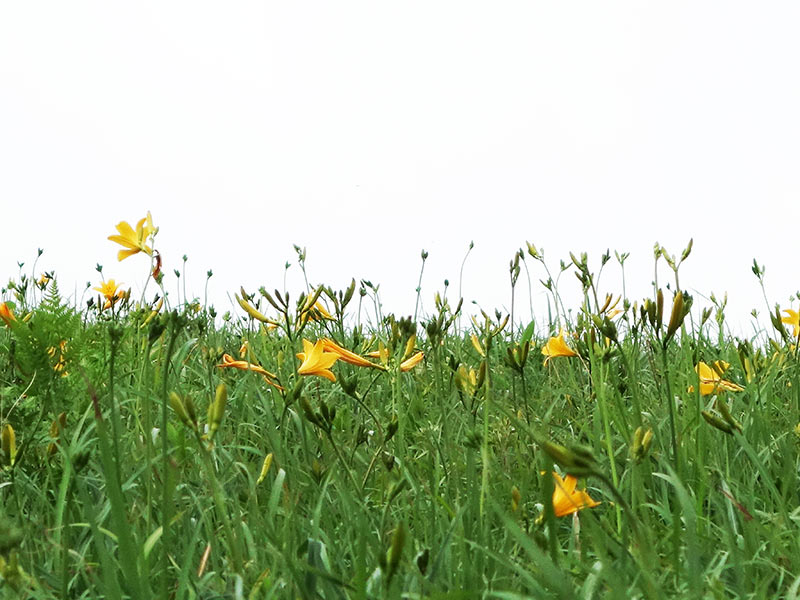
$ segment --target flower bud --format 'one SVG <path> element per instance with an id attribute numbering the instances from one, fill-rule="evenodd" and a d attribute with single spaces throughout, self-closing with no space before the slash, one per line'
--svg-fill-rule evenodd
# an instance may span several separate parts
<path id="1" fill-rule="evenodd" d="M 732 435 L 734 430 L 734 428 L 728 423 L 722 419 L 719 418 L 711 412 L 704 410 L 701 414 L 707 423 L 725 433 Z"/>
<path id="2" fill-rule="evenodd" d="M 168 396 L 168 400 L 171 407 L 181 421 L 186 425 L 190 425 L 190 419 L 182 399 L 176 392 L 170 392 Z"/>
<path id="3" fill-rule="evenodd" d="M 224 383 L 220 383 L 217 387 L 214 400 L 209 408 L 208 415 L 209 438 L 212 438 L 218 429 L 224 416 L 227 400 L 227 389 Z"/>
<path id="4" fill-rule="evenodd" d="M 262 483 L 266 477 L 270 469 L 273 459 L 273 453 L 268 453 L 264 459 L 259 477 L 256 482 L 256 486 Z"/>
<path id="5" fill-rule="evenodd" d="M 552 460 L 558 464 L 568 472 L 578 477 L 592 474 L 596 472 L 596 462 L 590 450 L 577 446 L 570 448 L 551 442 L 547 440 L 538 441 L 543 450 L 549 455 Z"/>
<path id="6" fill-rule="evenodd" d="M 10 424 L 6 423 L 0 432 L 0 450 L 2 450 L 2 458 L 5 463 L 11 466 L 14 465 L 17 453 L 15 434 L 13 427 Z"/>
<path id="7" fill-rule="evenodd" d="M 511 491 L 511 506 L 512 512 L 517 512 L 521 499 L 521 495 L 519 490 L 515 484 Z"/>
<path id="8" fill-rule="evenodd" d="M 715 406 L 720 413 L 724 420 L 733 428 L 737 430 L 741 433 L 743 430 L 742 424 L 732 416 L 728 403 L 718 397 L 715 402 Z"/>
<path id="9" fill-rule="evenodd" d="M 394 575 L 395 574 L 401 558 L 406 536 L 405 529 L 401 521 L 393 533 L 391 545 L 389 549 L 387 560 L 387 585 Z"/>

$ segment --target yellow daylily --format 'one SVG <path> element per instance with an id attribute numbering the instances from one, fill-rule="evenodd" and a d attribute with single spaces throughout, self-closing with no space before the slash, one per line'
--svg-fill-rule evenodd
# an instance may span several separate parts
<path id="1" fill-rule="evenodd" d="M 67 340 L 62 340 L 59 344 L 59 349 L 56 349 L 56 347 L 52 346 L 47 349 L 47 354 L 52 358 L 56 358 L 56 353 L 60 354 L 56 362 L 53 367 L 54 371 L 60 373 L 62 377 L 69 374 L 65 371 L 66 363 L 64 356 L 66 350 Z"/>
<path id="2" fill-rule="evenodd" d="M 302 340 L 304 351 L 296 354 L 296 357 L 302 361 L 301 365 L 298 369 L 298 373 L 302 375 L 316 375 L 330 380 L 331 381 L 336 381 L 336 377 L 329 369 L 341 356 L 333 352 L 326 352 L 324 348 L 324 344 L 323 340 L 318 340 L 315 344 L 305 339 Z"/>
<path id="3" fill-rule="evenodd" d="M 554 479 L 554 490 L 552 498 L 553 509 L 556 517 L 562 517 L 576 512 L 581 509 L 595 507 L 601 503 L 592 499 L 585 490 L 576 490 L 577 480 L 574 476 L 568 474 L 563 480 L 557 473 L 553 472 L 552 475 Z"/>
<path id="4" fill-rule="evenodd" d="M 219 368 L 232 368 L 240 370 L 251 371 L 262 375 L 268 383 L 277 389 L 282 391 L 284 388 L 274 381 L 278 376 L 266 370 L 259 365 L 243 360 L 236 360 L 230 355 L 226 353 L 222 357 L 222 363 L 215 366 Z"/>
<path id="5" fill-rule="evenodd" d="M 702 361 L 696 366 L 695 370 L 699 377 L 700 389 L 700 395 L 706 395 L 714 393 L 720 390 L 731 391 L 742 391 L 744 388 L 732 382 L 722 379 L 719 373 L 723 372 L 729 367 L 729 363 L 722 361 L 715 361 L 714 367 L 708 365 Z M 689 393 L 694 392 L 694 385 L 688 388 Z"/>
<path id="6" fill-rule="evenodd" d="M 118 286 L 113 278 L 105 282 L 101 282 L 100 286 L 91 288 L 101 293 L 106 299 L 103 310 L 112 307 L 118 300 L 123 299 L 126 295 L 125 291 L 118 289 Z"/>
<path id="7" fill-rule="evenodd" d="M 545 357 L 544 364 L 546 365 L 551 358 L 561 356 L 568 357 L 577 356 L 577 353 L 570 348 L 566 343 L 564 329 L 562 328 L 558 336 L 550 338 L 546 344 L 542 349 L 542 353 Z"/>
<path id="8" fill-rule="evenodd" d="M 793 328 L 793 336 L 797 338 L 800 333 L 800 312 L 789 309 L 787 309 L 782 312 L 787 313 L 788 316 L 781 318 L 781 320 L 783 323 L 791 325 Z"/>
<path id="9" fill-rule="evenodd" d="M 323 349 L 327 352 L 331 352 L 337 355 L 340 360 L 352 365 L 362 367 L 369 367 L 381 369 L 385 369 L 383 366 L 372 362 L 359 355 L 352 352 L 340 346 L 329 338 L 322 338 Z"/>
<path id="10" fill-rule="evenodd" d="M 117 243 L 127 248 L 118 252 L 118 262 L 126 258 L 139 252 L 144 252 L 152 257 L 153 249 L 145 242 L 158 231 L 153 224 L 150 212 L 148 211 L 147 216 L 138 221 L 135 231 L 125 220 L 116 225 L 118 235 L 107 236 L 109 240 Z"/>
<path id="11" fill-rule="evenodd" d="M 4 302 L 0 304 L 0 318 L 4 321 L 6 325 L 10 326 L 11 321 L 17 321 L 10 307 Z"/>

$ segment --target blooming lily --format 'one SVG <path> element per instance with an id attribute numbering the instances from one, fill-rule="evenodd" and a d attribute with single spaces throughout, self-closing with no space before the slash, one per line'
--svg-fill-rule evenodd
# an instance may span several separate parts
<path id="1" fill-rule="evenodd" d="M 338 345 L 332 340 L 328 338 L 323 338 L 322 341 L 324 351 L 336 354 L 340 360 L 352 365 L 362 367 L 369 367 L 381 369 L 385 369 L 383 366 L 372 362 Z"/>
<path id="2" fill-rule="evenodd" d="M 730 365 L 724 361 L 715 361 L 714 368 L 701 361 L 696 367 L 695 370 L 699 377 L 700 391 L 701 396 L 715 393 L 720 390 L 731 391 L 742 391 L 744 388 L 736 384 L 721 378 L 720 373 L 725 371 Z M 690 386 L 687 390 L 691 393 L 694 392 L 694 386 Z"/>
<path id="3" fill-rule="evenodd" d="M 118 262 L 126 258 L 139 252 L 144 252 L 152 257 L 153 252 L 152 248 L 146 244 L 147 240 L 158 231 L 153 224 L 150 212 L 148 211 L 147 216 L 138 221 L 135 231 L 125 220 L 116 225 L 119 235 L 108 236 L 108 239 L 127 248 L 118 252 Z"/>
<path id="4" fill-rule="evenodd" d="M 566 343 L 564 329 L 562 328 L 559 334 L 559 336 L 550 338 L 547 343 L 542 349 L 542 353 L 545 357 L 544 364 L 546 365 L 551 358 L 561 356 L 568 357 L 577 356 L 577 353 L 570 348 Z"/>
<path id="5" fill-rule="evenodd" d="M 787 313 L 788 316 L 781 319 L 782 322 L 786 324 L 792 325 L 793 329 L 793 336 L 797 338 L 800 333 L 800 313 L 791 309 L 787 309 L 782 312 Z"/>
<path id="6" fill-rule="evenodd" d="M 101 283 L 100 286 L 91 288 L 101 293 L 106 299 L 103 309 L 111 308 L 118 300 L 125 297 L 125 292 L 122 290 L 118 290 L 118 287 L 113 278 L 109 280 Z"/>
<path id="7" fill-rule="evenodd" d="M 304 339 L 302 340 L 304 351 L 296 354 L 296 357 L 303 362 L 298 369 L 298 373 L 302 375 L 316 375 L 330 380 L 331 381 L 336 381 L 336 377 L 329 369 L 340 357 L 337 353 L 325 351 L 323 340 L 318 340 L 315 344 L 308 340 Z"/>
<path id="8" fill-rule="evenodd" d="M 576 491 L 577 479 L 573 476 L 568 474 L 563 480 L 558 474 L 553 471 L 554 485 L 554 490 L 552 498 L 553 509 L 556 517 L 562 517 L 576 512 L 581 509 L 595 507 L 601 503 L 592 499 L 585 490 Z"/>
<path id="9" fill-rule="evenodd" d="M 0 318 L 4 321 L 6 325 L 10 326 L 11 321 L 17 321 L 10 307 L 4 302 L 0 304 Z"/>
<path id="10" fill-rule="evenodd" d="M 222 363 L 215 366 L 219 368 L 233 368 L 241 370 L 250 371 L 257 373 L 263 376 L 268 383 L 277 389 L 282 391 L 284 388 L 274 381 L 278 376 L 266 370 L 259 365 L 243 360 L 236 360 L 230 355 L 226 353 L 222 357 Z"/>

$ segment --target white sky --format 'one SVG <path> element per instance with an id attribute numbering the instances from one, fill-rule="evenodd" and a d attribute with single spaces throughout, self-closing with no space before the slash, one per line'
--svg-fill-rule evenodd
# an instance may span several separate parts
<path id="1" fill-rule="evenodd" d="M 106 239 L 120 219 L 134 223 L 151 209 L 171 291 L 183 253 L 188 255 L 189 295 L 202 296 L 206 270 L 214 269 L 209 291 L 221 312 L 231 307 L 226 295 L 239 288 L 283 288 L 284 263 L 296 259 L 292 244 L 308 247 L 309 280 L 344 288 L 352 276 L 379 283 L 386 311 L 413 312 L 422 248 L 430 252 L 422 285 L 425 309 L 448 277 L 454 297 L 462 259 L 471 239 L 476 243 L 464 270 L 463 293 L 488 310 L 509 305 L 508 263 L 528 239 L 544 250 L 552 269 L 570 252 L 588 251 L 594 267 L 605 249 L 628 251 L 628 292 L 634 297 L 647 295 L 652 277 L 652 247 L 657 240 L 677 255 L 691 236 L 696 249 L 682 269 L 681 284 L 702 294 L 730 292 L 729 316 L 747 324 L 751 307 L 765 308 L 751 266 L 753 257 L 766 264 L 769 301 L 788 305 L 789 295 L 800 288 L 797 268 L 800 165 L 800 4 L 793 2 L 395 2 L 158 2 L 6 2 L 0 11 L 0 279 L 17 275 L 17 260 L 32 265 L 38 246 L 45 249 L 36 271 L 55 269 L 64 292 L 98 281 L 95 263 L 104 264 L 104 275 L 140 289 L 148 267 L 142 255 L 117 263 L 117 246 Z M 536 307 L 543 308 L 542 267 L 529 259 Z M 618 270 L 611 261 L 604 276 L 603 291 L 618 291 Z M 295 265 L 289 269 L 288 287 L 295 297 L 303 282 Z M 529 306 L 524 269 L 518 289 L 518 307 Z M 568 272 L 562 288 L 572 300 L 580 285 Z"/>

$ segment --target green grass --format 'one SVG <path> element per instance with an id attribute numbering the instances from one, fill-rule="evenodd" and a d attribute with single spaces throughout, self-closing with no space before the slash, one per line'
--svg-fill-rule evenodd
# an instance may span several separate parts
<path id="1" fill-rule="evenodd" d="M 726 332 L 724 307 L 702 311 L 686 296 L 620 301 L 621 314 L 612 316 L 583 255 L 561 269 L 576 271 L 586 297 L 569 323 L 554 279 L 547 274 L 555 314 L 540 328 L 500 314 L 472 320 L 439 296 L 434 314 L 417 314 L 417 322 L 383 315 L 376 287 L 367 282 L 339 292 L 319 285 L 297 299 L 266 291 L 241 300 L 252 310 L 221 320 L 212 307 L 185 301 L 151 314 L 154 303 L 123 298 L 101 311 L 97 302 L 81 310 L 61 297 L 55 280 L 39 284 L 23 275 L 3 292 L 17 319 L 0 328 L 0 425 L 5 429 L 0 475 L 0 595 L 12 598 L 501 598 L 796 598 L 800 596 L 800 366 L 791 331 L 777 319 L 774 330 L 743 341 Z M 297 374 L 302 343 L 327 337 L 360 355 L 384 347 L 383 370 L 335 362 L 336 381 Z M 600 506 L 558 518 L 552 504 L 554 470 L 575 475 Z M 721 360 L 731 364 L 722 377 L 743 387 L 743 391 L 701 395 L 695 365 Z M 541 349 L 561 325 L 576 356 L 553 357 L 544 366 Z M 239 359 L 245 341 L 244 359 L 277 375 L 273 387 L 258 373 L 219 367 L 224 353 Z M 406 372 L 402 361 L 421 349 L 426 359 Z M 511 265 L 512 294 L 524 256 L 520 251 Z M 317 299 L 334 317 L 330 321 L 310 307 Z M 662 252 L 674 274 L 677 290 L 679 262 Z M 529 259 L 545 260 L 529 245 Z"/>

